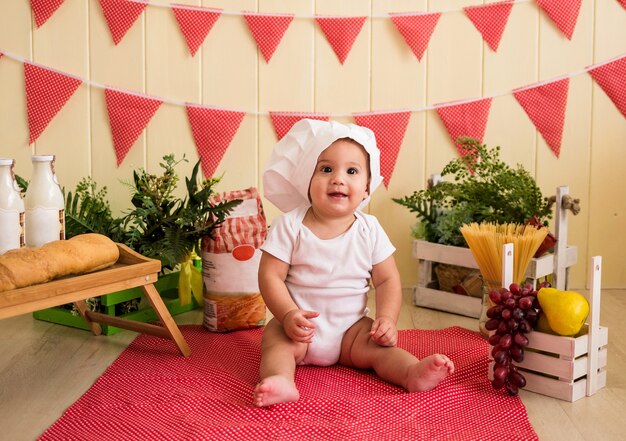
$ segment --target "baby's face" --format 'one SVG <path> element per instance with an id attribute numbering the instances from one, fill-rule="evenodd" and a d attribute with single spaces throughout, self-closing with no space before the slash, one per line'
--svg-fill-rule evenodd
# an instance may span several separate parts
<path id="1" fill-rule="evenodd" d="M 360 144 L 348 139 L 341 139 L 334 142 L 320 154 L 310 184 L 309 193 L 313 207 L 321 214 L 334 217 L 352 214 L 369 194 L 369 160 L 366 151 Z"/>

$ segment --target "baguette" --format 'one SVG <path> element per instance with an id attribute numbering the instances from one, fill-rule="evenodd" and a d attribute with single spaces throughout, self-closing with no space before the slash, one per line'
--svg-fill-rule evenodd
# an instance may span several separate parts
<path id="1" fill-rule="evenodd" d="M 36 248 L 27 247 L 8 251 L 0 256 L 0 292 L 47 282 L 63 276 L 86 273 L 105 268 L 114 264 L 119 259 L 119 251 L 117 245 L 110 239 L 103 235 L 90 233 L 79 235 L 67 240 L 60 240 L 51 242 Z"/>

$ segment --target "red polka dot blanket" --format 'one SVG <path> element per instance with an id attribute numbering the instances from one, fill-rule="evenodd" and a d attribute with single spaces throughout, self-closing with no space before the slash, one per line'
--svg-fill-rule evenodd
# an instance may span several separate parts
<path id="1" fill-rule="evenodd" d="M 538 440 L 537 436 L 529 422 L 525 408 L 519 397 L 510 397 L 502 390 L 494 391 L 487 379 L 489 344 L 477 333 L 458 327 L 441 330 L 399 330 L 399 345 L 420 357 L 436 352 L 444 353 L 454 361 L 457 370 L 432 391 L 412 394 L 379 380 L 373 373 L 339 366 L 325 367 L 298 367 L 295 379 L 301 396 L 298 402 L 278 404 L 265 409 L 252 406 L 253 388 L 257 382 L 262 329 L 243 330 L 224 334 L 211 333 L 200 326 L 187 325 L 180 327 L 193 352 L 188 359 L 180 356 L 171 342 L 151 336 L 140 335 L 81 398 L 42 435 L 44 440 L 276 440 Z"/>

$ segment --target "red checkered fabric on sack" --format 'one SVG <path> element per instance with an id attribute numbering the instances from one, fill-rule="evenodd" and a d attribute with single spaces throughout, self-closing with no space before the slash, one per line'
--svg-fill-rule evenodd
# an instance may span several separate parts
<path id="1" fill-rule="evenodd" d="M 399 330 L 399 345 L 420 357 L 435 352 L 444 353 L 455 361 L 456 371 L 432 391 L 412 394 L 382 381 L 372 373 L 339 366 L 325 367 L 297 367 L 296 380 L 301 396 L 298 402 L 280 404 L 265 408 L 255 408 L 252 404 L 253 389 L 258 380 L 262 328 L 220 334 L 208 332 L 199 326 L 183 326 L 182 331 L 192 350 L 190 358 L 180 357 L 173 342 L 142 334 L 130 345 L 95 384 L 53 425 L 43 434 L 41 440 L 82 439 L 148 440 L 172 439 L 235 440 L 475 440 L 538 440 L 537 436 L 529 422 L 525 408 L 519 397 L 510 397 L 502 390 L 493 390 L 487 377 L 489 344 L 478 333 L 457 327 L 437 331 L 421 330 Z"/>

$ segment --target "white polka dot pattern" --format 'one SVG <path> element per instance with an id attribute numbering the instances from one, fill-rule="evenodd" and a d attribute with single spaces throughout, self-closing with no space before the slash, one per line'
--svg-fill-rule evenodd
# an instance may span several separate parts
<path id="1" fill-rule="evenodd" d="M 328 121 L 330 116 L 326 114 L 316 113 L 288 112 L 274 112 L 270 111 L 269 113 L 275 132 L 277 139 L 278 140 L 282 139 L 295 123 L 305 118 L 315 120 Z"/>
<path id="2" fill-rule="evenodd" d="M 274 15 L 262 14 L 244 13 L 245 20 L 266 62 L 269 62 L 272 56 L 282 39 L 286 31 L 295 16 L 291 15 Z"/>
<path id="3" fill-rule="evenodd" d="M 467 16 L 481 34 L 491 49 L 496 53 L 513 5 L 513 0 L 507 0 L 501 2 L 491 3 L 479 6 L 465 7 L 464 10 Z"/>
<path id="4" fill-rule="evenodd" d="M 205 178 L 211 178 L 222 159 L 239 127 L 246 112 L 241 112 L 202 107 L 187 105 L 187 112 L 193 135 Z"/>
<path id="5" fill-rule="evenodd" d="M 56 12 L 59 7 L 63 4 L 64 0 L 30 0 L 31 8 L 35 19 L 36 27 L 39 28 Z"/>
<path id="6" fill-rule="evenodd" d="M 569 77 L 565 79 L 553 82 L 523 90 L 514 91 L 513 95 L 525 111 L 555 155 L 559 158 L 560 152 L 569 83 Z"/>
<path id="7" fill-rule="evenodd" d="M 581 6 L 582 0 L 569 0 L 565 1 L 561 0 L 536 0 L 537 4 L 548 16 L 565 36 L 570 40 L 571 40 L 574 31 Z"/>
<path id="8" fill-rule="evenodd" d="M 596 82 L 613 102 L 626 119 L 626 58 L 621 58 L 617 60 L 589 70 L 589 73 Z"/>
<path id="9" fill-rule="evenodd" d="M 526 410 L 519 397 L 509 397 L 504 390 L 493 390 L 488 379 L 489 345 L 478 333 L 455 327 L 437 331 L 425 330 L 399 330 L 399 345 L 421 358 L 434 352 L 443 353 L 455 361 L 456 371 L 432 391 L 410 394 L 377 378 L 373 373 L 339 366 L 325 367 L 297 367 L 295 380 L 300 392 L 300 401 L 275 405 L 268 408 L 254 408 L 251 395 L 258 376 L 262 328 L 226 333 L 212 333 L 199 326 L 182 326 L 181 330 L 192 350 L 190 358 L 181 357 L 172 342 L 142 334 L 126 349 L 101 378 L 42 435 L 41 440 L 93 439 L 138 440 L 170 440 L 193 439 L 228 441 L 251 440 L 483 440 L 538 440 L 537 436 L 529 422 Z"/>
<path id="10" fill-rule="evenodd" d="M 384 184 L 387 189 L 391 179 L 410 117 L 410 111 L 405 112 L 381 113 L 354 115 L 354 119 L 357 124 L 367 127 L 375 133 L 377 145 L 381 153 L 380 166 Z"/>
<path id="11" fill-rule="evenodd" d="M 198 49 L 202 44 L 215 23 L 221 17 L 221 10 L 209 9 L 191 9 L 184 7 L 180 7 L 177 5 L 171 5 L 172 11 L 179 25 L 179 27 L 185 39 L 192 56 L 194 56 Z"/>
<path id="12" fill-rule="evenodd" d="M 24 73 L 28 123 L 29 127 L 29 143 L 33 143 L 41 134 L 45 129 L 49 123 L 56 115 L 71 97 L 82 82 L 80 79 L 72 77 L 25 62 L 24 63 Z"/>
<path id="13" fill-rule="evenodd" d="M 366 17 L 321 17 L 317 16 L 316 20 L 328 41 L 342 65 L 345 61 L 354 43 L 364 24 Z"/>
<path id="14" fill-rule="evenodd" d="M 416 57 L 420 61 L 428 45 L 429 41 L 442 13 L 430 13 L 410 15 L 400 14 L 396 14 L 390 13 L 390 18 Z"/>
<path id="15" fill-rule="evenodd" d="M 130 29 L 146 7 L 148 3 L 122 0 L 99 0 L 106 21 L 112 35 L 113 40 L 116 46 L 120 42 L 129 29 Z"/>
<path id="16" fill-rule="evenodd" d="M 126 93 L 106 88 L 105 95 L 107 108 L 116 158 L 118 168 L 141 133 L 145 128 L 162 103 L 159 99 L 133 94 Z"/>
<path id="17" fill-rule="evenodd" d="M 459 153 L 463 156 L 467 153 L 457 141 L 458 137 L 470 137 L 482 142 L 486 127 L 492 98 L 486 98 L 457 105 L 452 105 L 443 107 L 435 106 L 437 113 L 444 124 L 452 140 L 455 144 Z"/>

